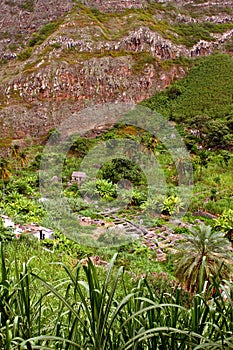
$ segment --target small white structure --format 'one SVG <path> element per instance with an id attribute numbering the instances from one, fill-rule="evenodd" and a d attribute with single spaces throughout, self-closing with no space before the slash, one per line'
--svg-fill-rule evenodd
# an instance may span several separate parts
<path id="1" fill-rule="evenodd" d="M 82 172 L 74 171 L 71 176 L 71 183 L 74 184 L 72 183 L 77 183 L 79 187 L 83 181 L 88 177 L 85 172 Z"/>
<path id="2" fill-rule="evenodd" d="M 11 218 L 6 215 L 0 215 L 0 219 L 2 219 L 3 225 L 6 228 L 12 228 L 16 238 L 19 238 L 23 233 L 26 234 L 31 234 L 35 237 L 40 240 L 48 239 L 53 240 L 54 238 L 54 233 L 53 229 L 43 227 L 33 223 L 27 225 L 15 224 Z"/>
<path id="3" fill-rule="evenodd" d="M 33 236 L 40 240 L 48 239 L 53 240 L 54 238 L 54 231 L 51 229 L 40 226 L 38 226 L 35 224 L 31 224 L 27 226 L 27 233 L 29 233 L 33 234 Z"/>
<path id="4" fill-rule="evenodd" d="M 42 197 L 38 199 L 38 202 L 43 203 L 49 200 L 47 199 L 49 198 L 43 197 Z"/>
<path id="5" fill-rule="evenodd" d="M 51 229 L 43 227 L 40 227 L 40 232 L 42 235 L 42 239 L 48 239 L 53 240 L 54 238 L 54 231 Z"/>
<path id="6" fill-rule="evenodd" d="M 19 226 L 21 225 L 15 225 L 14 233 L 16 237 L 16 238 L 20 238 L 20 237 L 24 232 L 24 230 Z"/>
<path id="7" fill-rule="evenodd" d="M 15 226 L 14 221 L 13 223 L 12 219 L 5 215 L 0 215 L 1 220 L 2 218 L 3 226 L 6 228 L 14 228 Z"/>

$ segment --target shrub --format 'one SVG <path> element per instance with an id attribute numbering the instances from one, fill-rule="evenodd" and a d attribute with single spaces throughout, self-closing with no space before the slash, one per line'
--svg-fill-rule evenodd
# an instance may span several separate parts
<path id="1" fill-rule="evenodd" d="M 11 241 L 14 237 L 15 239 L 15 235 L 12 231 L 12 228 L 8 228 L 4 227 L 2 220 L 1 218 L 0 221 L 0 242 L 4 242 Z"/>
<path id="2" fill-rule="evenodd" d="M 58 25 L 58 23 L 56 22 L 51 22 L 42 26 L 38 33 L 33 33 L 32 37 L 28 42 L 28 46 L 31 47 L 36 46 L 34 45 L 39 45 L 50 35 L 55 31 Z"/>
<path id="3" fill-rule="evenodd" d="M 32 51 L 31 47 L 29 47 L 25 49 L 18 54 L 17 57 L 20 61 L 24 61 L 28 59 L 29 58 L 30 58 Z"/>
<path id="4" fill-rule="evenodd" d="M 226 233 L 227 237 L 231 240 L 232 240 L 233 228 L 233 210 L 231 209 L 227 209 L 229 210 L 225 210 L 219 217 L 219 218 L 215 220 L 214 227 L 217 229 L 221 230 Z"/>
<path id="5" fill-rule="evenodd" d="M 34 10 L 34 0 L 26 0 L 23 2 L 24 3 L 20 5 L 21 8 L 30 12 L 33 12 Z"/>
<path id="6" fill-rule="evenodd" d="M 99 194 L 101 198 L 108 200 L 110 200 L 114 198 L 116 198 L 117 194 L 117 188 L 116 184 L 114 184 L 110 181 L 103 179 L 97 179 L 96 182 L 96 187 Z"/>
<path id="7" fill-rule="evenodd" d="M 120 159 L 115 159 L 111 161 L 104 163 L 99 172 L 98 177 L 101 178 L 106 179 L 110 181 L 115 184 L 118 182 L 122 179 L 124 179 L 128 180 L 137 186 L 138 185 L 144 184 L 146 183 L 146 179 L 139 166 L 130 161 L 131 160 L 126 159 L 118 158 Z"/>

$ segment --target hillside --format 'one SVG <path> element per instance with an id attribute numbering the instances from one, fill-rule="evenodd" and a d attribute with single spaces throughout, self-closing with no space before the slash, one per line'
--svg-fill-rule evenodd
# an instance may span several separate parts
<path id="1" fill-rule="evenodd" d="M 182 124 L 187 128 L 201 130 L 203 142 L 205 140 L 209 146 L 216 146 L 222 148 L 233 147 L 233 126 L 232 122 L 233 114 L 233 83 L 232 79 L 233 71 L 233 61 L 231 56 L 221 54 L 217 54 L 204 58 L 200 59 L 187 75 L 187 76 L 169 87 L 160 93 L 143 102 L 143 104 L 161 113 L 168 118 Z"/>
<path id="2" fill-rule="evenodd" d="M 131 1 L 86 1 L 82 3 L 68 0 L 59 3 L 52 1 L 8 1 L 4 0 L 0 17 L 2 31 L 0 45 L 0 54 L 2 58 L 0 68 L 0 99 L 1 103 L 0 114 L 0 126 L 1 146 L 3 150 L 15 140 L 23 145 L 33 142 L 41 142 L 50 130 L 73 113 L 93 104 L 102 104 L 108 102 L 139 102 L 154 95 L 168 86 L 174 81 L 185 76 L 190 67 L 194 64 L 195 58 L 211 54 L 216 51 L 231 53 L 233 28 L 232 19 L 232 1 L 204 3 L 200 1 L 163 2 Z"/>

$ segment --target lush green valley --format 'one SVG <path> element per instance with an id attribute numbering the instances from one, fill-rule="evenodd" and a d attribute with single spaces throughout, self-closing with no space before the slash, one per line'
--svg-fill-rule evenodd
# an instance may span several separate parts
<path id="1" fill-rule="evenodd" d="M 95 244 L 85 245 L 79 242 L 79 232 L 72 241 L 54 226 L 54 239 L 38 240 L 28 233 L 21 233 L 18 239 L 12 229 L 1 225 L 0 338 L 1 349 L 174 349 L 232 349 L 232 313 L 232 252 L 231 247 L 233 224 L 233 160 L 232 153 L 233 131 L 232 124 L 233 68 L 232 57 L 225 55 L 217 54 L 192 61 L 193 68 L 187 76 L 142 104 L 166 116 L 176 127 L 186 144 L 194 172 L 193 194 L 188 210 L 180 220 L 172 220 L 172 216 L 181 213 L 183 204 L 177 192 L 179 172 L 161 138 L 156 138 L 148 132 L 127 124 L 118 124 L 94 137 L 76 137 L 64 163 L 62 177 L 63 193 L 76 217 L 102 221 L 104 228 L 96 237 L 98 224 L 93 221 L 85 227 L 79 226 Z M 8 157 L 1 158 L 0 166 L 1 188 L 1 214 L 10 216 L 16 224 L 26 225 L 32 222 L 50 228 L 59 216 L 57 206 L 49 216 L 40 199 L 40 162 L 43 155 L 43 146 L 33 146 L 22 149 L 16 144 L 9 149 Z M 72 173 L 78 170 L 82 160 L 93 147 L 106 140 L 118 140 L 123 137 L 135 141 L 142 146 L 141 152 L 145 158 L 155 157 L 161 165 L 166 179 L 166 193 L 151 198 L 147 198 L 147 183 L 144 175 L 136 165 L 121 159 L 109 162 L 97 171 L 97 179 L 85 181 L 81 191 L 77 183 L 69 184 Z M 108 225 L 112 221 L 97 210 L 95 203 L 86 201 L 85 197 L 90 195 L 106 204 L 112 203 L 117 207 L 117 197 L 121 176 L 132 182 L 133 188 L 121 188 L 126 199 L 126 206 L 118 210 L 117 216 L 138 224 L 144 209 L 143 225 L 148 231 L 145 236 L 133 241 L 121 241 L 122 229 L 109 229 Z M 164 231 L 172 236 L 179 235 L 178 240 L 166 243 L 166 236 L 159 240 Z M 50 130 L 55 145 L 60 136 L 58 130 Z M 45 156 L 56 163 L 60 153 L 52 153 Z M 115 262 L 110 262 L 116 251 L 118 255 Z M 53 192 L 57 185 L 56 180 L 51 186 Z M 159 259 L 158 250 L 162 251 L 163 259 Z"/>
<path id="2" fill-rule="evenodd" d="M 233 0 L 211 1 L 88 0 L 2 0 L 0 15 L 0 293 L 0 350 L 224 350 L 233 349 L 233 80 Z"/>

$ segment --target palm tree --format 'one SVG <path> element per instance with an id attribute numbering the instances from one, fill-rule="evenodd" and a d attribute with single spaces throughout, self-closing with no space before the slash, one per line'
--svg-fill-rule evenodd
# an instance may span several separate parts
<path id="1" fill-rule="evenodd" d="M 12 152 L 11 153 L 12 157 L 16 160 L 16 170 L 18 170 L 18 163 L 21 171 L 24 167 L 27 161 L 27 154 L 25 150 L 20 151 L 20 146 L 18 144 L 14 144 L 11 149 Z"/>
<path id="2" fill-rule="evenodd" d="M 22 170 L 25 166 L 27 162 L 27 154 L 25 150 L 24 150 L 20 152 L 19 152 L 18 156 L 18 160 L 20 165 L 20 170 Z"/>
<path id="3" fill-rule="evenodd" d="M 12 159 L 13 157 L 16 161 L 16 165 L 15 167 L 17 171 L 17 161 L 20 149 L 19 145 L 18 144 L 14 144 L 11 148 L 11 153 Z"/>
<path id="4" fill-rule="evenodd" d="M 0 158 L 0 177 L 2 185 L 2 190 L 3 196 L 4 198 L 4 182 L 8 180 L 9 180 L 9 179 L 11 175 L 9 163 L 6 159 L 2 158 Z"/>
<path id="5" fill-rule="evenodd" d="M 201 291 L 204 282 L 206 281 L 211 282 L 212 277 L 213 278 L 219 277 L 221 280 L 229 276 L 231 272 L 231 266 L 233 261 L 233 257 L 231 245 L 229 241 L 222 232 L 217 232 L 210 227 L 203 224 L 190 229 L 190 234 L 184 235 L 185 241 L 178 248 L 179 251 L 177 256 L 175 272 L 177 277 L 184 288 L 191 292 Z"/>
<path id="6" fill-rule="evenodd" d="M 11 175 L 9 163 L 6 159 L 2 158 L 0 158 L 0 177 L 2 181 L 6 181 L 9 180 L 9 179 Z"/>

